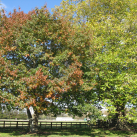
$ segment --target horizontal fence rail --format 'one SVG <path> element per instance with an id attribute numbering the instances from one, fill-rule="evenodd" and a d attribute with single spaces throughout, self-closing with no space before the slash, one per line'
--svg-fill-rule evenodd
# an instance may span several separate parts
<path id="1" fill-rule="evenodd" d="M 105 127 L 111 127 L 111 125 L 112 123 L 108 121 L 104 122 L 100 120 L 97 121 L 96 124 L 91 124 L 87 122 L 82 122 L 72 121 L 74 122 L 66 121 L 61 122 L 57 121 L 53 121 L 39 120 L 38 123 L 38 128 L 41 129 L 60 129 L 73 128 L 71 129 L 76 128 L 83 128 L 98 127 L 98 128 Z M 0 128 L 30 128 L 31 124 L 30 126 L 30 121 L 28 120 L 0 120 Z M 133 123 L 129 123 L 130 125 L 132 124 L 133 126 Z M 114 125 L 116 124 L 114 123 L 113 123 Z M 35 127 L 34 124 L 33 126 Z"/>
<path id="2" fill-rule="evenodd" d="M 57 128 L 55 129 L 59 128 L 63 129 L 64 128 L 85 128 L 89 127 L 87 123 L 88 122 L 64 122 L 48 121 L 39 121 L 38 124 L 38 128 L 46 128 L 53 129 Z M 29 128 L 30 126 L 29 120 L 22 120 L 24 121 L 18 120 L 0 120 L 0 128 L 9 128 L 7 127 L 12 128 Z"/>
<path id="3" fill-rule="evenodd" d="M 0 120 L 0 128 L 12 127 L 10 128 L 15 127 L 15 128 L 22 127 L 29 127 L 30 125 L 28 120 L 19 121 L 15 120 Z"/>
<path id="4" fill-rule="evenodd" d="M 55 128 L 62 128 L 60 129 L 65 128 L 79 128 L 88 127 L 87 122 L 51 122 L 39 121 L 39 127 L 42 128 L 52 128 L 50 129 Z"/>

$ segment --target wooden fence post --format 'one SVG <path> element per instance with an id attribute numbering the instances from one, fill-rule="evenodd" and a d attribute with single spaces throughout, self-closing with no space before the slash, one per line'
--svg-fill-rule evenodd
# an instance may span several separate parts
<path id="1" fill-rule="evenodd" d="M 62 128 L 62 121 L 61 123 L 61 130 Z"/>
<path id="2" fill-rule="evenodd" d="M 40 129 L 41 127 L 41 121 L 40 123 Z"/>
<path id="3" fill-rule="evenodd" d="M 4 122 L 4 125 L 3 125 L 5 129 L 5 120 Z"/>
<path id="4" fill-rule="evenodd" d="M 52 128 L 52 121 L 51 123 L 51 130 Z"/>
<path id="5" fill-rule="evenodd" d="M 18 128 L 18 122 L 17 120 L 16 128 Z"/>
<path id="6" fill-rule="evenodd" d="M 28 123 L 28 127 L 30 128 L 30 120 Z"/>

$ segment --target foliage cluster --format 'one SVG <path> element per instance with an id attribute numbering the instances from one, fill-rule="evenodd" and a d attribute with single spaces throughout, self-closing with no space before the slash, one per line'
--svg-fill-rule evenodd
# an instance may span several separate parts
<path id="1" fill-rule="evenodd" d="M 136 24 L 136 1 L 130 0 L 93 0 L 95 1 L 89 0 L 83 0 L 85 1 L 77 0 L 65 0 L 67 1 L 62 1 L 61 6 L 57 7 L 54 11 L 58 11 L 61 15 L 67 17 L 73 24 L 76 27 L 80 30 L 84 22 L 88 28 L 92 30 L 92 37 L 90 40 L 90 46 L 94 52 L 92 56 L 90 56 L 86 66 L 89 70 L 88 72 L 84 70 L 84 74 L 87 74 L 85 80 L 90 82 L 96 84 L 92 90 L 90 90 L 91 96 L 93 96 L 88 99 L 94 104 L 94 100 L 97 102 L 101 101 L 108 109 L 110 116 L 115 119 L 118 127 L 120 126 L 120 119 L 126 119 L 127 121 L 129 115 L 125 115 L 125 108 L 126 106 L 130 107 L 133 113 L 135 112 L 136 102 L 137 102 L 136 97 L 136 92 L 137 78 L 136 71 L 137 67 L 136 56 L 136 47 L 137 49 L 136 40 L 136 29 L 137 31 Z M 90 64 L 89 67 L 87 64 Z M 94 96 L 94 99 L 91 98 Z"/>

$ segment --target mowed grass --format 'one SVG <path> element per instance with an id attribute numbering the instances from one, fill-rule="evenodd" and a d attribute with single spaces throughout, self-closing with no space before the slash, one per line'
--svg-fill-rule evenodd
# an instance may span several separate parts
<path id="1" fill-rule="evenodd" d="M 28 129 L 17 129 L 13 128 L 9 129 L 8 128 L 2 129 L 1 127 L 0 132 L 0 137 L 62 137 L 60 136 L 65 137 L 137 137 L 137 132 L 131 131 L 124 131 L 108 129 L 104 129 L 98 128 L 100 129 L 94 128 L 83 128 L 75 129 L 77 128 L 71 129 L 43 129 L 41 130 L 37 133 L 29 133 Z"/>

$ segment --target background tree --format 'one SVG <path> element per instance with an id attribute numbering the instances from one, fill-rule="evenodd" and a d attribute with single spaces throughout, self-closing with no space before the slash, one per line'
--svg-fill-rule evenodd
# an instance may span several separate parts
<path id="1" fill-rule="evenodd" d="M 96 84 L 94 88 L 90 92 L 91 95 L 96 94 L 95 99 L 91 98 L 91 100 L 102 101 L 107 104 L 111 105 L 116 109 L 113 109 L 114 117 L 114 124 L 116 121 L 116 127 L 120 129 L 127 125 L 120 119 L 126 118 L 125 113 L 125 107 L 127 103 L 135 105 L 136 103 L 136 87 L 137 83 L 136 78 L 136 34 L 136 2 L 128 0 L 117 0 L 113 1 L 107 0 L 97 0 L 93 1 L 91 0 L 77 1 L 77 3 L 73 0 L 72 1 L 66 0 L 61 3 L 61 6 L 56 8 L 56 11 L 60 12 L 61 15 L 67 17 L 73 24 L 75 26 L 80 30 L 84 21 L 88 27 L 93 31 L 92 36 L 90 48 L 94 51 L 92 56 L 89 56 L 88 64 L 91 65 L 86 65 L 91 72 L 83 71 L 84 73 L 89 75 L 84 78 Z"/>
<path id="2" fill-rule="evenodd" d="M 77 115 L 81 117 L 81 116 L 85 116 L 87 120 L 88 124 L 92 124 L 96 125 L 97 121 L 99 120 L 103 120 L 104 118 L 102 113 L 101 110 L 94 105 L 85 103 L 86 104 L 81 104 L 77 106 L 73 106 L 77 109 L 77 112 L 78 110 Z"/>

